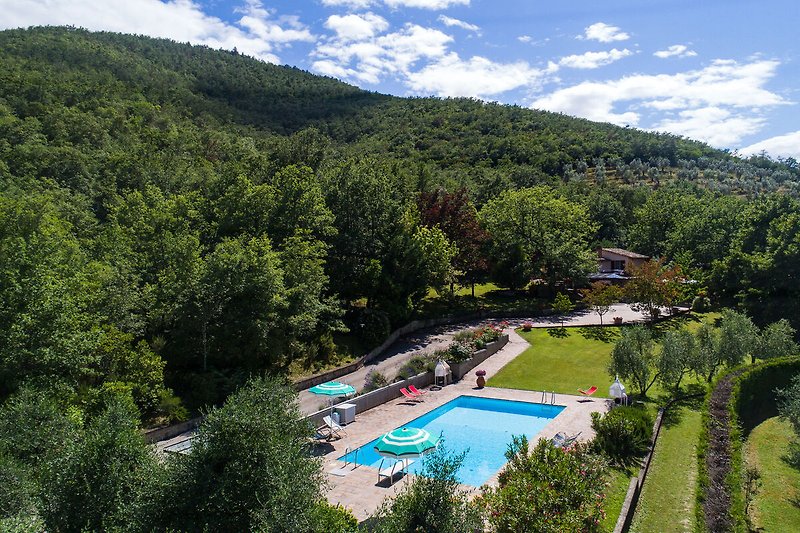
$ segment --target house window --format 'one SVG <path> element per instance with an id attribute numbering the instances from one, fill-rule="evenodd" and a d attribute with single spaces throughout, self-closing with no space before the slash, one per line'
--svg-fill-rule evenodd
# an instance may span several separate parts
<path id="1" fill-rule="evenodd" d="M 611 263 L 611 269 L 614 271 L 624 271 L 625 267 L 625 261 L 623 260 L 612 260 Z"/>

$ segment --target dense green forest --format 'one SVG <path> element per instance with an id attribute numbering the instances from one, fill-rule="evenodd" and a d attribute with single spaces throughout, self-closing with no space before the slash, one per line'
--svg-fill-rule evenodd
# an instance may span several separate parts
<path id="1" fill-rule="evenodd" d="M 252 373 L 285 371 L 293 362 L 336 361 L 336 338 L 345 332 L 376 345 L 391 327 L 411 319 L 431 286 L 446 295 L 452 286 L 490 279 L 504 287 L 521 288 L 532 278 L 579 284 L 594 267 L 592 247 L 602 244 L 623 246 L 677 263 L 716 298 L 741 305 L 761 324 L 785 316 L 798 325 L 797 289 L 800 170 L 795 160 L 741 159 L 689 139 L 590 122 L 562 115 L 465 99 L 400 98 L 366 92 L 335 80 L 225 52 L 163 40 L 62 28 L 38 28 L 0 32 L 0 397 L 9 397 L 23 385 L 58 388 L 75 408 L 88 409 L 106 391 L 129 391 L 145 418 L 186 416 L 181 403 L 192 409 L 220 402 Z"/>

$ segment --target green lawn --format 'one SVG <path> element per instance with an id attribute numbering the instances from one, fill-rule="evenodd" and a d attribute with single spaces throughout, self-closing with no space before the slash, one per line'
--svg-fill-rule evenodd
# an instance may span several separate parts
<path id="1" fill-rule="evenodd" d="M 488 386 L 518 389 L 555 391 L 559 393 L 576 394 L 578 388 L 586 389 L 593 385 L 598 387 L 597 395 L 606 396 L 612 380 L 607 371 L 611 351 L 619 334 L 619 328 L 613 327 L 603 328 L 568 328 L 534 329 L 529 332 L 517 331 L 532 346 L 510 362 L 488 381 Z"/>
<path id="2" fill-rule="evenodd" d="M 616 468 L 609 469 L 610 474 L 609 483 L 606 493 L 605 506 L 606 517 L 602 524 L 603 531 L 610 533 L 613 531 L 620 514 L 627 492 L 631 479 L 636 472 L 631 470 Z"/>
<path id="3" fill-rule="evenodd" d="M 598 387 L 597 396 L 605 396 L 612 381 L 608 371 L 611 351 L 620 333 L 620 327 L 586 327 L 582 328 L 535 328 L 529 332 L 517 331 L 532 346 L 508 364 L 489 380 L 488 385 L 496 387 L 529 390 L 544 390 L 576 395 L 578 388 L 585 389 L 593 385 Z M 693 332 L 703 322 L 713 323 L 720 316 L 719 312 L 684 316 L 659 323 L 656 327 L 656 338 L 672 328 L 686 328 Z M 661 398 L 664 394 L 657 384 L 647 393 L 652 398 Z M 684 379 L 684 386 L 697 382 L 690 375 Z"/>
<path id="4" fill-rule="evenodd" d="M 744 451 L 746 463 L 750 466 L 755 466 L 761 474 L 762 487 L 751 505 L 750 514 L 755 530 L 771 532 L 793 532 L 800 531 L 800 509 L 798 502 L 800 498 L 800 471 L 789 465 L 785 460 L 790 442 L 795 437 L 790 424 L 776 416 L 767 420 L 755 428 L 748 437 Z"/>
<path id="5" fill-rule="evenodd" d="M 643 488 L 630 531 L 645 533 L 657 531 L 662 532 L 688 532 L 694 529 L 694 509 L 697 468 L 696 448 L 701 426 L 700 399 L 690 404 L 674 406 L 666 414 L 651 466 Z"/>
<path id="6" fill-rule="evenodd" d="M 416 318 L 426 318 L 467 313 L 482 310 L 504 311 L 526 313 L 543 309 L 549 305 L 549 301 L 540 299 L 523 290 L 515 291 L 506 291 L 491 283 L 475 284 L 475 296 L 473 297 L 469 286 L 457 286 L 454 296 L 444 296 L 431 289 L 420 305 L 415 315 Z"/>

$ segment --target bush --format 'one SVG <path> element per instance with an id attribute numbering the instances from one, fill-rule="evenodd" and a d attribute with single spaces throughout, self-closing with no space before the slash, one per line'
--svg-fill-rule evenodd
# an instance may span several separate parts
<path id="1" fill-rule="evenodd" d="M 600 532 L 600 523 L 604 516 L 603 506 L 606 463 L 601 457 L 592 453 L 587 445 L 579 443 L 567 450 L 555 447 L 549 440 L 541 439 L 533 450 L 529 450 L 527 438 L 515 436 L 506 455 L 509 461 L 500 474 L 497 488 L 484 488 L 483 498 L 489 523 L 494 531 L 501 533 L 531 532 L 552 533 L 568 531 Z"/>
<path id="2" fill-rule="evenodd" d="M 473 348 L 461 343 L 456 342 L 451 344 L 448 350 L 448 357 L 447 361 L 450 363 L 458 363 L 466 361 L 472 358 L 473 354 Z"/>
<path id="3" fill-rule="evenodd" d="M 592 414 L 592 427 L 596 434 L 592 447 L 599 453 L 603 454 L 613 461 L 620 464 L 628 464 L 634 459 L 645 455 L 651 443 L 653 425 L 653 421 L 648 412 L 641 408 L 623 406 L 614 409 L 605 415 L 596 412 Z"/>
<path id="4" fill-rule="evenodd" d="M 459 331 L 453 335 L 453 341 L 458 343 L 467 344 L 471 343 L 475 339 L 478 334 L 478 329 L 466 329 Z"/>
<path id="5" fill-rule="evenodd" d="M 389 384 L 387 378 L 381 373 L 374 368 L 369 370 L 365 378 L 365 383 L 363 388 L 362 393 L 366 393 L 383 387 Z"/>
<path id="6" fill-rule="evenodd" d="M 423 471 L 402 489 L 394 500 L 385 500 L 374 516 L 374 526 L 370 530 L 385 533 L 401 533 L 421 531 L 433 533 L 459 533 L 479 530 L 483 529 L 478 507 L 471 499 L 468 492 L 460 488 L 456 475 L 467 452 L 453 455 L 442 444 L 437 450 L 423 458 Z"/>
<path id="7" fill-rule="evenodd" d="M 398 372 L 398 378 L 403 379 L 408 379 L 424 372 L 431 371 L 435 368 L 436 361 L 432 360 L 430 356 L 418 355 L 409 359 L 401 368 Z"/>

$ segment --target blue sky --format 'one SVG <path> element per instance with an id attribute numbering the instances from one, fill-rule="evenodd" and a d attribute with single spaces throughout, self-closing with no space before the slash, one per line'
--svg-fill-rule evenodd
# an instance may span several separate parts
<path id="1" fill-rule="evenodd" d="M 800 157 L 800 7 L 795 0 L 471 0 L 109 0 L 0 0 L 0 28 L 61 24 L 150 35 L 240 51 L 267 61 L 286 64 L 344 80 L 366 89 L 398 95 L 468 96 L 567 113 L 595 120 L 678 134 L 744 153 L 765 150 L 775 156 Z"/>

